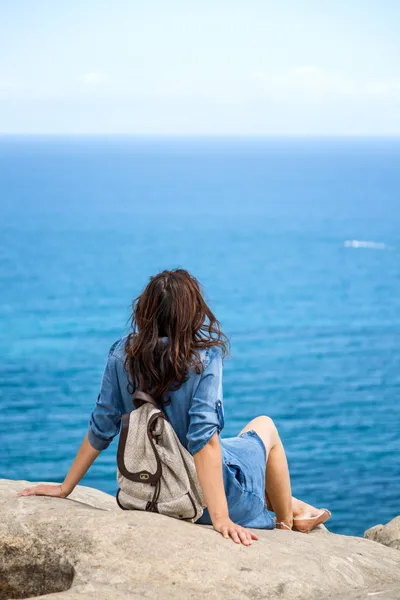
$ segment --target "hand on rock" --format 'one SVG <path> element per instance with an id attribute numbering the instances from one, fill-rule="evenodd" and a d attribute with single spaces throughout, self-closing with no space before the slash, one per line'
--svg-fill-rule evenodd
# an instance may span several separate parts
<path id="1" fill-rule="evenodd" d="M 223 537 L 227 539 L 231 538 L 234 542 L 238 544 L 242 544 L 248 546 L 252 545 L 253 540 L 259 540 L 258 536 L 251 531 L 234 523 L 234 522 L 229 519 L 225 519 L 218 522 L 218 521 L 213 524 L 214 529 L 223 535 Z"/>
<path id="2" fill-rule="evenodd" d="M 61 485 L 40 484 L 36 486 L 25 489 L 17 494 L 17 496 L 49 496 L 54 497 L 65 498 L 69 495 L 64 490 Z"/>

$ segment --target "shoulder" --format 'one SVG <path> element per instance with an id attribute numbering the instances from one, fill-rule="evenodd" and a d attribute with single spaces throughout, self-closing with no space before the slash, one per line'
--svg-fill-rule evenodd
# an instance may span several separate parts
<path id="1" fill-rule="evenodd" d="M 218 346 L 215 346 L 207 348 L 199 348 L 198 351 L 203 366 L 203 370 L 206 370 L 211 365 L 216 366 L 223 363 L 223 354 L 222 349 Z M 125 347 L 128 335 L 126 335 L 115 341 L 109 349 L 108 358 L 112 362 L 117 361 L 124 363 L 126 354 L 125 353 Z"/>
<path id="2" fill-rule="evenodd" d="M 128 336 L 124 336 L 119 339 L 113 343 L 109 350 L 108 357 L 109 360 L 118 360 L 123 363 L 125 359 L 125 347 L 126 341 Z"/>
<path id="3" fill-rule="evenodd" d="M 223 362 L 223 356 L 222 349 L 218 346 L 215 346 L 204 349 L 199 349 L 200 358 L 203 364 L 203 369 L 205 370 L 211 365 L 215 366 L 220 365 L 222 366 Z"/>

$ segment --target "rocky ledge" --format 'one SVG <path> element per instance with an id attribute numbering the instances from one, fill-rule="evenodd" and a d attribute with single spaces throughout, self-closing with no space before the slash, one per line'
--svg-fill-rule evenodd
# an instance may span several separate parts
<path id="1" fill-rule="evenodd" d="M 27 486 L 29 482 L 0 480 L 0 600 L 36 597 L 58 600 L 121 600 L 150 598 L 154 600 L 210 599 L 277 599 L 298 600 L 367 599 L 392 600 L 400 598 L 400 551 L 366 539 L 336 535 L 323 530 L 307 535 L 281 530 L 259 532 L 260 540 L 248 548 L 226 541 L 209 527 L 192 525 L 155 514 L 121 511 L 111 496 L 87 487 L 78 487 L 70 497 L 64 500 L 40 497 L 16 497 L 16 493 Z"/>
<path id="2" fill-rule="evenodd" d="M 369 529 L 365 533 L 365 538 L 378 542 L 387 546 L 395 549 L 400 550 L 400 516 L 390 521 L 386 526 L 378 525 Z"/>

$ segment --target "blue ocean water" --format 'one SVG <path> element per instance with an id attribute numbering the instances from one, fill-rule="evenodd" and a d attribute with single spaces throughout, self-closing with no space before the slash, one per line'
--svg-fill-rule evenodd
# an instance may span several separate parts
<path id="1" fill-rule="evenodd" d="M 360 536 L 366 528 L 400 514 L 400 139 L 298 139 L 46 138 L 4 137 L 0 139 L 0 358 L 0 477 L 61 482 L 86 431 L 88 418 L 97 396 L 109 346 L 128 329 L 130 303 L 155 271 L 180 266 L 190 269 L 202 282 L 210 303 L 232 341 L 232 358 L 226 362 L 224 380 L 226 435 L 234 435 L 254 416 L 268 413 L 276 422 L 288 453 L 294 495 L 332 510 L 331 530 Z M 114 493 L 116 441 L 94 464 L 83 483 Z"/>

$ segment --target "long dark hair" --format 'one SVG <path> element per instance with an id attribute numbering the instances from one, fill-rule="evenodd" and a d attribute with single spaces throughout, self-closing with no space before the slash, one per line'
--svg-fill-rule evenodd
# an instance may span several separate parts
<path id="1" fill-rule="evenodd" d="M 228 339 L 222 331 L 220 324 L 204 300 L 199 282 L 187 270 L 178 269 L 170 271 L 166 270 L 152 277 L 141 295 L 132 302 L 132 331 L 127 338 L 125 346 L 125 367 L 128 372 L 133 389 L 139 389 L 148 393 L 158 400 L 169 390 L 178 389 L 187 378 L 189 369 L 193 369 L 199 374 L 204 367 L 198 350 L 213 347 L 220 347 L 224 357 L 228 352 Z"/>

